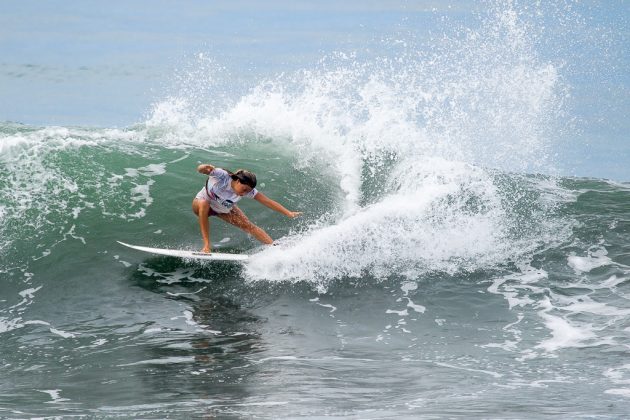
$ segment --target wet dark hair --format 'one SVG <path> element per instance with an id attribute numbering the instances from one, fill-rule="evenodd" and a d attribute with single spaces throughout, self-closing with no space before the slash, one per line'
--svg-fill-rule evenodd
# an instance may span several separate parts
<path id="1" fill-rule="evenodd" d="M 242 169 L 238 169 L 235 173 L 229 172 L 230 176 L 233 180 L 238 180 L 242 184 L 246 185 L 252 188 L 252 189 L 256 187 L 257 183 L 256 175 L 249 171 Z"/>

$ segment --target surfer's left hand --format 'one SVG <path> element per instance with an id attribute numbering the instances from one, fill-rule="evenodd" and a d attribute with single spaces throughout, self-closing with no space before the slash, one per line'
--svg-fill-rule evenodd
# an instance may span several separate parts
<path id="1" fill-rule="evenodd" d="M 295 218 L 301 215 L 303 213 L 301 212 L 292 212 L 290 211 L 287 215 L 287 217 L 291 218 Z"/>

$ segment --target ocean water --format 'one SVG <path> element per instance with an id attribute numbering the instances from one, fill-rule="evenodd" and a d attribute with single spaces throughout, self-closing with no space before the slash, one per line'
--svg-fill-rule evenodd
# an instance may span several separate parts
<path id="1" fill-rule="evenodd" d="M 26 2 L 5 6 L 0 74 L 0 378 L 0 417 L 7 418 L 548 418 L 630 418 L 630 183 L 628 131 L 628 7 L 627 3 L 530 2 L 374 3 L 189 3 L 176 10 L 170 4 L 94 5 Z M 290 220 L 247 199 L 241 202 L 242 211 L 278 241 L 266 248 L 239 230 L 213 218 L 210 233 L 215 250 L 250 254 L 248 263 L 204 263 L 146 254 L 119 246 L 116 241 L 160 247 L 199 249 L 203 244 L 189 204 L 206 179 L 194 170 L 200 162 L 256 172 L 261 192 L 304 215 Z"/>

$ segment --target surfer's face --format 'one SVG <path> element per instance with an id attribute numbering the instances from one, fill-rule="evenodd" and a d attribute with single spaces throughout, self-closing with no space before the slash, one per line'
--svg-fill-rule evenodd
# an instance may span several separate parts
<path id="1" fill-rule="evenodd" d="M 251 187 L 242 183 L 238 180 L 234 180 L 232 183 L 232 188 L 237 195 L 242 196 L 243 196 L 252 191 Z"/>

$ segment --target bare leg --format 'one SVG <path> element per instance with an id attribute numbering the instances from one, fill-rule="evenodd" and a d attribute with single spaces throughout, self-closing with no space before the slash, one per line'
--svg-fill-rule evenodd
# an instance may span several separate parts
<path id="1" fill-rule="evenodd" d="M 192 209 L 194 213 L 198 216 L 201 233 L 204 244 L 204 249 L 203 247 L 202 252 L 211 252 L 210 236 L 209 231 L 209 216 L 210 206 L 207 201 L 198 199 L 194 199 L 192 205 Z"/>
<path id="2" fill-rule="evenodd" d="M 272 244 L 273 240 L 265 231 L 252 223 L 242 211 L 236 206 L 234 206 L 230 213 L 218 215 L 221 219 L 239 228 L 255 237 L 256 239 L 265 244 Z"/>

